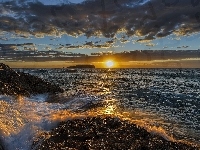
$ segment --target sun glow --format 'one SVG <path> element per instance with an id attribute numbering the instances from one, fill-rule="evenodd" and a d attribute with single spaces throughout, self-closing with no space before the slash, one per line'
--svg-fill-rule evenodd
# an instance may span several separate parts
<path id="1" fill-rule="evenodd" d="M 110 68 L 114 66 L 114 62 L 110 60 L 109 60 L 105 62 L 106 66 L 106 67 Z"/>

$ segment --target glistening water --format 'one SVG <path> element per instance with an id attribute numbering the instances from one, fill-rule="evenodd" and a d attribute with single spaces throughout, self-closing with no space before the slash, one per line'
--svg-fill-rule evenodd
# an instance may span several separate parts
<path id="1" fill-rule="evenodd" d="M 68 72 L 64 69 L 45 69 L 41 70 L 33 69 L 26 69 L 22 70 L 59 85 L 66 91 L 64 93 L 53 95 L 44 94 L 40 95 L 35 95 L 28 98 L 19 96 L 13 97 L 2 95 L 0 97 L 0 135 L 3 142 L 8 150 L 19 149 L 27 150 L 31 149 L 32 142 L 44 131 L 49 131 L 56 126 L 61 121 L 69 119 L 86 117 L 91 116 L 116 116 L 124 120 L 128 120 L 147 129 L 149 132 L 153 132 L 160 135 L 169 140 L 178 140 L 200 145 L 200 96 L 200 69 L 114 69 L 110 70 L 104 69 L 81 69 L 76 72 Z"/>

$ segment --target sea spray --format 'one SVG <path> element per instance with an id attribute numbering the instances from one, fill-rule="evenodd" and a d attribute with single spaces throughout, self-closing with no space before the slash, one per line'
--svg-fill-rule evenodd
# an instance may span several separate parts
<path id="1" fill-rule="evenodd" d="M 60 109 L 63 109 L 64 106 L 60 104 L 53 104 L 42 102 L 33 101 L 28 99 L 29 98 L 18 97 L 18 99 L 13 99 L 13 98 L 0 101 L 0 130 L 3 142 L 7 150 L 20 149 L 26 150 L 30 149 L 30 147 L 32 143 L 33 137 L 37 136 L 40 132 L 49 130 L 56 126 L 58 122 L 52 122 L 52 119 L 50 118 L 51 114 Z"/>

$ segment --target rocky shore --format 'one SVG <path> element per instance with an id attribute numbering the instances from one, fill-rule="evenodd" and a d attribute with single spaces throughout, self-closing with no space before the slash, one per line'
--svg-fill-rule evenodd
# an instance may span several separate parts
<path id="1" fill-rule="evenodd" d="M 0 142 L 0 150 L 4 150 L 2 144 Z"/>
<path id="2" fill-rule="evenodd" d="M 86 150 L 91 149 L 104 149 L 108 150 L 115 149 L 120 149 L 127 150 L 125 149 L 140 150 L 197 150 L 198 148 L 182 143 L 168 141 L 159 135 L 152 134 L 148 132 L 144 129 L 138 126 L 127 121 L 123 121 L 117 118 L 105 117 L 107 118 L 94 117 L 90 118 L 81 119 L 69 120 L 65 122 L 61 122 L 58 127 L 54 129 L 49 133 L 45 133 L 32 144 L 32 149 L 43 150 L 50 149 L 48 150 L 63 149 L 82 149 Z"/>
<path id="3" fill-rule="evenodd" d="M 50 93 L 63 92 L 63 90 L 57 85 L 52 84 L 49 82 L 43 80 L 38 77 L 25 73 L 21 72 L 17 72 L 12 69 L 8 66 L 2 63 L 0 63 L 0 94 L 10 95 L 15 96 L 20 95 L 24 96 L 28 96 L 36 94 Z"/>
<path id="4" fill-rule="evenodd" d="M 0 150 L 4 150 L 3 145 L 1 139 L 0 140 Z"/>

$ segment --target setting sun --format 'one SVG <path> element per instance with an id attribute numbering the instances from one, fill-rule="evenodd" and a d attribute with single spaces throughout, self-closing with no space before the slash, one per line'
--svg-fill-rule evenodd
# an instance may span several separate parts
<path id="1" fill-rule="evenodd" d="M 110 60 L 108 61 L 106 61 L 106 67 L 110 68 L 114 66 L 114 62 Z"/>

